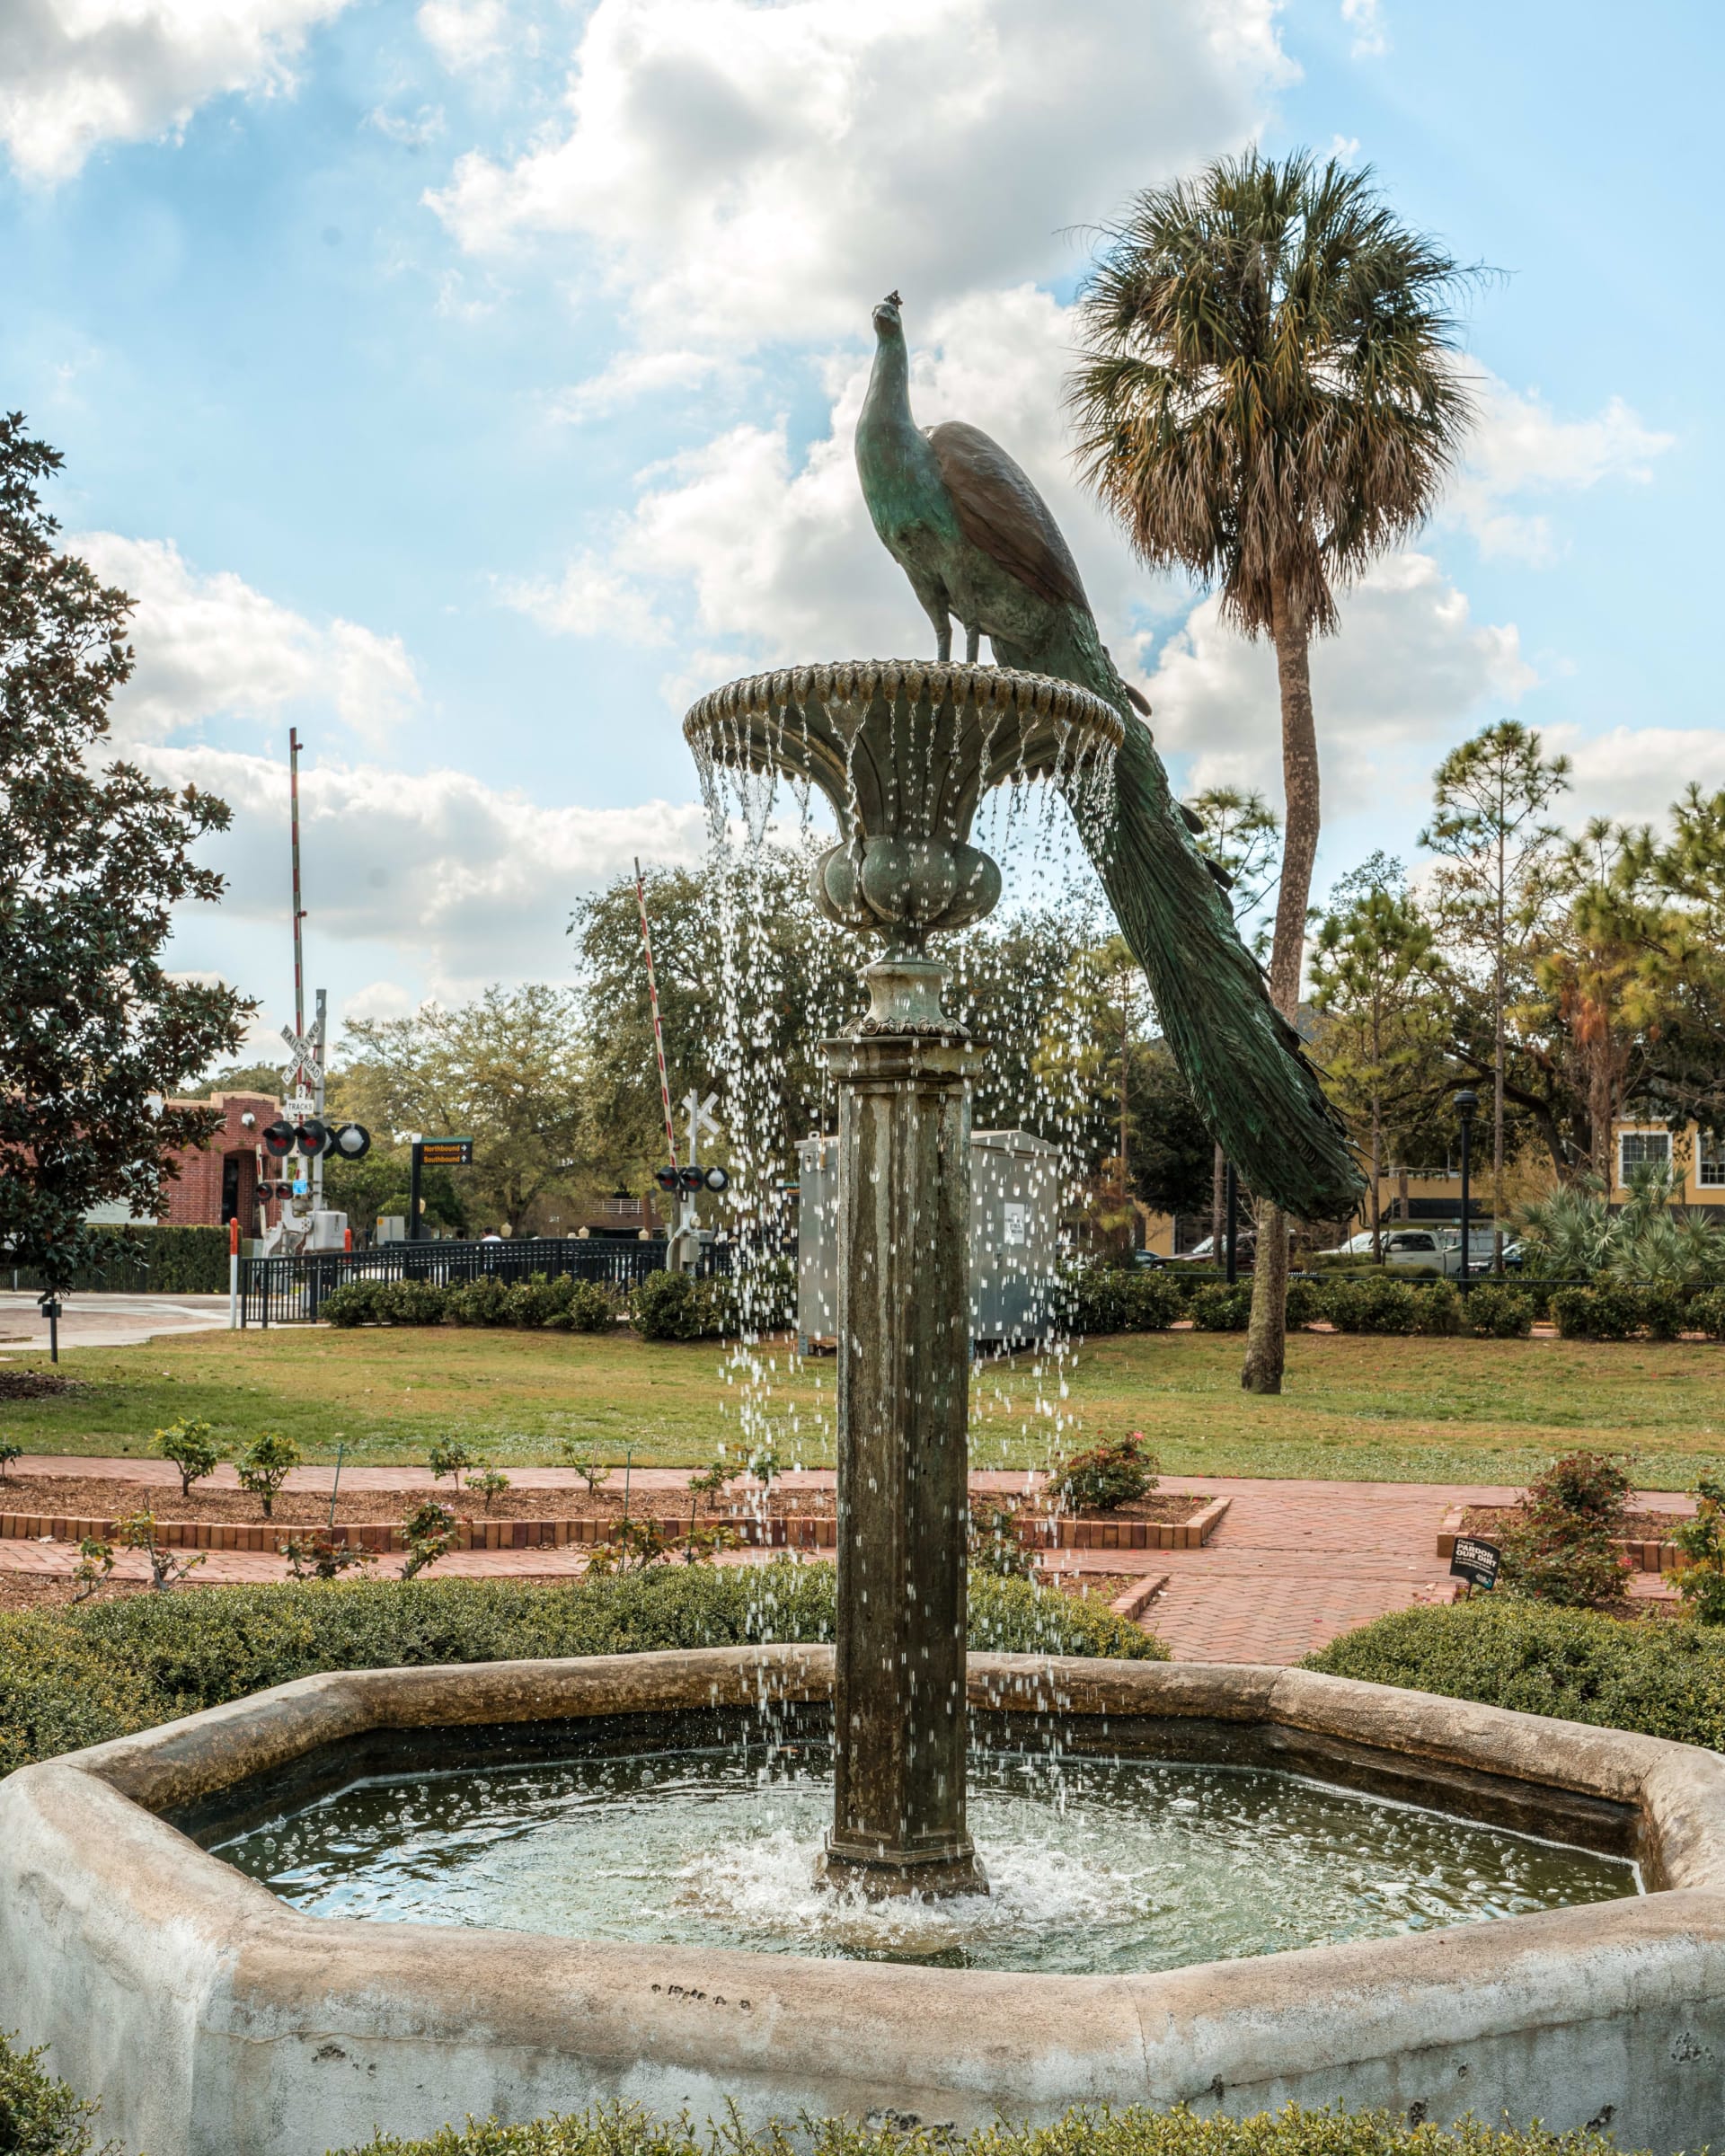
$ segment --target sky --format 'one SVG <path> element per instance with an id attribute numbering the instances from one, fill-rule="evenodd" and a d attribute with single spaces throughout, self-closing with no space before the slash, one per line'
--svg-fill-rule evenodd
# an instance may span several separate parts
<path id="1" fill-rule="evenodd" d="M 1566 814 L 1658 817 L 1687 782 L 1725 786 L 1725 725 L 1716 688 L 1715 508 L 1725 475 L 1716 384 L 1720 232 L 1711 162 L 1725 17 L 1699 0 L 1623 7 L 1548 0 L 0 0 L 0 398 L 66 455 L 51 502 L 69 544 L 135 596 L 136 676 L 115 706 L 116 739 L 153 773 L 220 792 L 234 820 L 208 848 L 228 896 L 180 921 L 170 961 L 256 995 L 260 1045 L 292 1013 L 286 749 L 300 730 L 307 974 L 340 1021 L 471 996 L 491 981 L 569 980 L 572 905 L 629 867 L 694 861 L 705 836 L 680 716 L 703 690 L 766 664 L 927 651 L 927 623 L 866 521 L 849 447 L 883 291 L 902 291 L 919 420 L 965 418 L 995 436 L 1033 475 L 1067 532 L 1109 643 L 1153 704 L 1157 741 L 1181 791 L 1223 781 L 1280 794 L 1273 659 L 1222 627 L 1203 589 L 1144 570 L 1075 481 L 1060 406 L 1076 295 L 1097 231 L 1139 190 L 1253 142 L 1369 163 L 1399 213 L 1488 270 L 1467 304 L 1466 362 L 1482 412 L 1469 457 L 1429 526 L 1342 596 L 1340 631 L 1314 654 L 1326 824 L 1317 888 L 1381 847 L 1411 862 L 1439 756 L 1480 725 L 1513 714 L 1575 760 Z"/>

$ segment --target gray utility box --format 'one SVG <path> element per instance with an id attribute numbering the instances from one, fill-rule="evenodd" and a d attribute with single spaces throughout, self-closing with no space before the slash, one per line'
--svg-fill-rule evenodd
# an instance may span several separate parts
<path id="1" fill-rule="evenodd" d="M 973 1342 L 1023 1344 L 1050 1330 L 1064 1187 L 1059 1147 L 1020 1129 L 971 1133 L 970 1272 L 971 1329 Z M 836 1233 L 838 1141 L 833 1137 L 811 1137 L 799 1142 L 798 1315 L 799 1351 L 836 1339 L 837 1326 Z"/>

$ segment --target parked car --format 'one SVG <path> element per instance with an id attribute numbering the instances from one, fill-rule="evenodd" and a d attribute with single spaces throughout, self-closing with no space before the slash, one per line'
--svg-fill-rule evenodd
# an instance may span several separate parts
<path id="1" fill-rule="evenodd" d="M 1386 1268 L 1403 1269 L 1428 1269 L 1439 1272 L 1459 1271 L 1459 1235 L 1447 1236 L 1439 1229 L 1397 1225 L 1381 1229 L 1383 1261 Z M 1350 1237 L 1346 1242 L 1320 1255 L 1331 1258 L 1372 1259 L 1373 1237 L 1369 1230 Z M 1446 1257 L 1454 1259 L 1446 1265 Z"/>
<path id="2" fill-rule="evenodd" d="M 1208 1266 L 1225 1265 L 1226 1260 L 1226 1237 L 1223 1238 L 1219 1252 L 1213 1237 L 1206 1236 L 1189 1251 L 1178 1253 L 1172 1262 L 1188 1262 Z M 1237 1263 L 1246 1266 L 1252 1265 L 1255 1250 L 1255 1231 L 1243 1224 L 1237 1240 Z"/>

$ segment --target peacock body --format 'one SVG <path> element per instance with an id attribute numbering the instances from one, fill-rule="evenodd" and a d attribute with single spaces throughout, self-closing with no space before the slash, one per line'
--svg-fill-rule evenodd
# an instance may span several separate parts
<path id="1" fill-rule="evenodd" d="M 878 535 L 905 570 L 935 631 L 938 657 L 950 658 L 952 619 L 963 624 L 969 660 L 986 634 L 998 664 L 1071 681 L 1113 702 L 1125 721 L 1112 828 L 1076 819 L 1126 942 L 1145 970 L 1163 1029 L 1213 1135 L 1248 1187 L 1301 1217 L 1331 1217 L 1351 1212 L 1361 1185 L 1352 1150 L 1292 1027 L 1271 1004 L 1261 968 L 1239 938 L 1228 906 L 1196 845 L 1137 704 L 1103 646 L 1076 565 L 1052 515 L 1023 470 L 983 432 L 960 421 L 919 429 L 909 406 L 907 351 L 896 294 L 874 310 L 878 349 L 855 437 L 859 478 Z"/>

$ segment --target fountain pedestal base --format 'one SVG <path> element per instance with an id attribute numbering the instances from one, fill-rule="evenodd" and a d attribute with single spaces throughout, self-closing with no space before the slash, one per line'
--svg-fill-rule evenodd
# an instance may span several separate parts
<path id="1" fill-rule="evenodd" d="M 858 1893 L 870 1901 L 920 1896 L 927 1898 L 989 1893 L 986 1873 L 965 1836 L 961 1846 L 943 1854 L 909 1854 L 900 1851 L 866 1853 L 836 1846 L 837 1837 L 830 1834 L 815 1874 L 819 1884 Z"/>
<path id="2" fill-rule="evenodd" d="M 867 969 L 873 1007 L 859 1033 L 826 1045 L 838 1094 L 837 1605 L 835 1698 L 835 1817 L 821 1876 L 878 1897 L 986 1892 L 966 1827 L 967 1434 L 969 1374 L 969 1074 L 978 1052 L 939 1007 L 940 967 L 907 951 Z"/>

